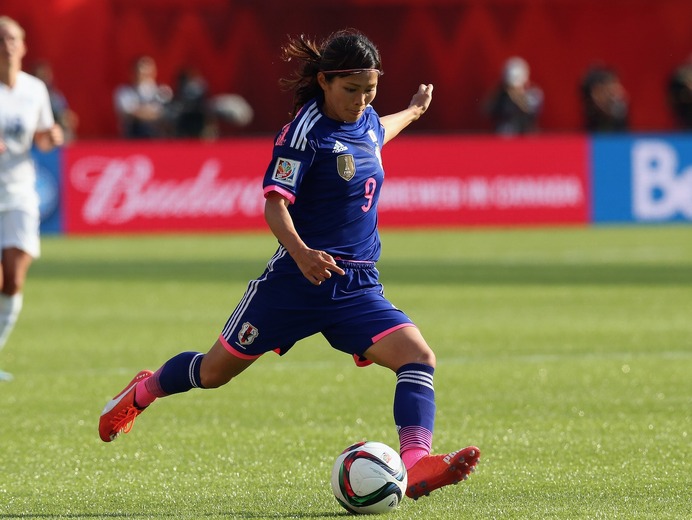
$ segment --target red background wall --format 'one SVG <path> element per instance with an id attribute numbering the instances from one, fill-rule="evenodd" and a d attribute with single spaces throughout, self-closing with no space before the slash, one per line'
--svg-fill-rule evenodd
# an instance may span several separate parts
<path id="1" fill-rule="evenodd" d="M 53 63 L 57 82 L 80 117 L 80 138 L 115 137 L 116 126 L 112 108 L 112 93 L 117 84 L 128 80 L 130 61 L 141 52 L 154 56 L 159 66 L 159 79 L 170 84 L 179 68 L 193 62 L 208 79 L 213 93 L 236 92 L 246 97 L 255 110 L 255 120 L 245 133 L 277 132 L 286 121 L 291 95 L 280 91 L 276 81 L 292 70 L 279 60 L 279 48 L 288 35 L 303 33 L 320 38 L 341 27 L 357 27 L 371 37 L 381 49 L 385 71 L 375 105 L 380 114 L 404 108 L 420 81 L 435 83 L 435 100 L 428 114 L 411 131 L 485 131 L 490 128 L 480 108 L 506 57 L 517 54 L 526 58 L 532 66 L 532 78 L 545 90 L 546 100 L 541 125 L 545 131 L 573 131 L 582 127 L 577 89 L 580 78 L 591 62 L 602 61 L 615 67 L 631 97 L 631 129 L 641 131 L 673 129 L 673 121 L 665 100 L 665 84 L 670 71 L 692 53 L 692 0 L 683 0 L 310 0 L 0 0 L 0 13 L 14 17 L 26 28 L 29 50 L 24 67 L 41 58 Z"/>

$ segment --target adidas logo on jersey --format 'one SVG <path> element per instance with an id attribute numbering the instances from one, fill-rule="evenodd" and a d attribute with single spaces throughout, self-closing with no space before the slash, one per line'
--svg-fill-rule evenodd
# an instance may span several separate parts
<path id="1" fill-rule="evenodd" d="M 349 149 L 344 145 L 338 141 L 335 141 L 335 143 L 333 149 L 333 153 L 340 153 L 345 151 Z"/>

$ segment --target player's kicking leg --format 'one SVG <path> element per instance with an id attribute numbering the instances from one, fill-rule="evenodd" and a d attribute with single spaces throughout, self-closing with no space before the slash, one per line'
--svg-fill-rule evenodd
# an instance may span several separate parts
<path id="1" fill-rule="evenodd" d="M 444 455 L 425 455 L 408 470 L 408 485 L 406 493 L 408 497 L 416 500 L 422 496 L 426 496 L 431 492 L 444 486 L 455 484 L 468 478 L 470 474 L 474 471 L 480 457 L 480 451 L 476 446 L 471 446 L 458 451 Z"/>
<path id="2" fill-rule="evenodd" d="M 122 433 L 128 433 L 132 428 L 134 421 L 139 414 L 158 398 L 189 391 L 194 388 L 216 388 L 225 384 L 252 364 L 260 355 L 248 359 L 239 357 L 230 353 L 219 338 L 207 354 L 193 351 L 182 352 L 170 359 L 154 373 L 143 369 L 123 390 L 107 403 L 100 416 L 99 427 L 100 438 L 105 442 L 112 442 Z M 202 383 L 202 365 L 206 361 L 205 384 Z"/>

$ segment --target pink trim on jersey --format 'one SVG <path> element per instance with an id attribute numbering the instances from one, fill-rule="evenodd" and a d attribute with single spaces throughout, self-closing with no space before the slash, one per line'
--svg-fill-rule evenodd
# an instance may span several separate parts
<path id="1" fill-rule="evenodd" d="M 237 350 L 237 349 L 227 342 L 223 335 L 220 335 L 219 338 L 220 341 L 226 350 L 232 355 L 241 359 L 249 360 L 253 360 L 262 356 L 260 355 L 248 355 L 241 352 Z"/>
<path id="2" fill-rule="evenodd" d="M 403 323 L 391 328 L 384 331 L 372 338 L 373 344 L 390 334 L 402 328 L 412 326 L 416 326 L 412 323 Z"/>
<path id="3" fill-rule="evenodd" d="M 295 203 L 295 195 L 289 191 L 279 186 L 275 185 L 271 185 L 264 188 L 264 193 L 265 199 L 269 193 L 274 191 L 278 193 L 284 197 L 290 201 L 288 202 Z"/>

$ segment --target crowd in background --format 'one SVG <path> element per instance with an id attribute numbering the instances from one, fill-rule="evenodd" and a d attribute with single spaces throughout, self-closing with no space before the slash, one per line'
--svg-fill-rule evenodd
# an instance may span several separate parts
<path id="1" fill-rule="evenodd" d="M 486 113 L 493 123 L 496 133 L 506 135 L 526 134 L 538 131 L 544 96 L 541 88 L 531 81 L 529 64 L 523 58 L 514 56 L 505 62 L 498 85 L 488 98 L 484 107 Z M 583 119 L 583 129 L 588 132 L 621 132 L 629 130 L 629 114 L 630 102 L 628 93 L 615 69 L 605 64 L 595 63 L 583 75 L 579 88 Z M 692 54 L 689 59 L 678 67 L 670 76 L 667 88 L 668 104 L 681 130 L 692 130 Z"/>
<path id="2" fill-rule="evenodd" d="M 544 94 L 540 87 L 531 81 L 529 64 L 522 57 L 512 57 L 505 62 L 500 79 L 497 86 L 486 102 L 485 111 L 492 120 L 496 133 L 504 135 L 513 135 L 537 132 L 540 128 L 539 120 L 543 108 Z M 584 122 L 584 130 L 588 132 L 615 132 L 628 130 L 629 104 L 628 95 L 615 70 L 604 65 L 599 64 L 591 66 L 582 79 L 579 90 Z"/>
<path id="3" fill-rule="evenodd" d="M 114 105 L 119 124 L 119 130 L 122 137 L 132 139 L 169 138 L 203 138 L 212 139 L 218 137 L 222 126 L 244 127 L 252 121 L 253 113 L 252 109 L 245 99 L 236 94 L 226 94 L 210 96 L 207 81 L 201 73 L 193 67 L 185 67 L 178 72 L 174 88 L 157 82 L 157 68 L 154 59 L 149 56 L 140 56 L 133 62 L 130 83 L 118 86 L 114 94 Z"/>
<path id="4" fill-rule="evenodd" d="M 114 93 L 114 108 L 119 124 L 119 136 L 129 139 L 182 138 L 214 139 L 250 124 L 253 118 L 253 108 L 241 95 L 230 93 L 211 95 L 205 77 L 194 66 L 179 69 L 174 87 L 157 82 L 156 62 L 151 56 L 140 56 L 132 63 L 131 82 L 117 87 Z M 544 91 L 531 78 L 530 64 L 521 56 L 512 56 L 504 63 L 496 86 L 492 88 L 480 108 L 498 135 L 517 135 L 535 133 L 541 130 L 540 120 L 544 105 Z M 623 132 L 629 130 L 630 101 L 628 93 L 614 67 L 595 62 L 585 73 L 574 94 L 580 97 L 583 120 L 583 130 L 587 132 Z M 668 81 L 666 94 L 669 107 L 680 130 L 692 131 L 692 56 L 672 72 Z M 42 61 L 35 64 L 33 74 L 45 82 L 49 91 L 55 119 L 64 128 L 67 141 L 75 139 L 79 118 L 71 109 L 65 97 L 54 84 L 53 73 L 49 63 Z"/>

